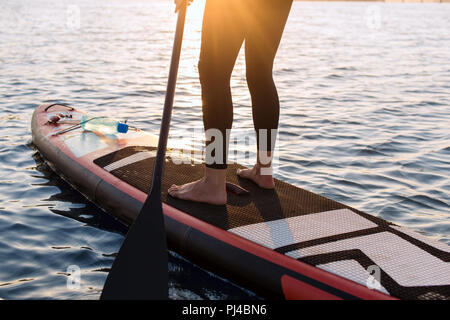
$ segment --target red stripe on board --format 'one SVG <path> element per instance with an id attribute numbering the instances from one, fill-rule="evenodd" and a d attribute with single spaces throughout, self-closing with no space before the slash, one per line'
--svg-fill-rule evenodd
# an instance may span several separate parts
<path id="1" fill-rule="evenodd" d="M 288 300 L 342 300 L 342 299 L 334 295 L 319 289 L 306 283 L 294 278 L 284 274 L 281 278 L 281 284 L 284 296 Z"/>

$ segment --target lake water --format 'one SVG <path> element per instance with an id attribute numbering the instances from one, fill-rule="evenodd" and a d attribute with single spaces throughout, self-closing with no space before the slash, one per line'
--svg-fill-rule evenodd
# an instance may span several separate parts
<path id="1" fill-rule="evenodd" d="M 295 2 L 277 56 L 274 74 L 279 91 L 281 111 L 276 177 L 401 225 L 409 227 L 450 245 L 450 4 L 415 4 Z M 0 299 L 42 298 L 63 299 L 95 299 L 99 297 L 109 267 L 124 238 L 125 228 L 86 200 L 51 171 L 31 145 L 30 121 L 33 109 L 41 103 L 63 102 L 84 110 L 115 116 L 150 132 L 159 130 L 175 22 L 172 1 L 71 0 L 55 1 L 3 0 L 0 4 Z M 201 127 L 201 100 L 197 69 L 200 40 L 202 1 L 197 1 L 188 12 L 171 133 L 198 147 L 202 142 L 189 138 L 193 128 Z M 258 298 L 253 294 L 192 264 L 172 252 L 170 258 L 170 298 L 175 299 L 211 299 Z M 234 128 L 250 132 L 252 127 L 250 99 L 246 85 L 244 59 L 240 55 L 232 79 L 232 88 L 235 107 Z M 67 267 L 77 265 L 81 270 L 81 289 L 67 288 Z M 255 157 L 252 147 L 248 154 Z"/>

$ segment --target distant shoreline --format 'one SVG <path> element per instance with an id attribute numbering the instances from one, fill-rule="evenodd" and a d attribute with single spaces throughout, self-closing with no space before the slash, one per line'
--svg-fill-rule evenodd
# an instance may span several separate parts
<path id="1" fill-rule="evenodd" d="M 311 2 L 309 1 L 319 2 L 323 1 L 332 2 L 350 2 L 348 1 L 355 2 L 377 2 L 398 3 L 450 3 L 450 0 L 295 0 L 293 1 Z"/>

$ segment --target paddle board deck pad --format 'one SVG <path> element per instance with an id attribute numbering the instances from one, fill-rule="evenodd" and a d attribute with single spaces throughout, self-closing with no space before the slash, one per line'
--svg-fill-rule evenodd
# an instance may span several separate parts
<path id="1" fill-rule="evenodd" d="M 291 299 L 450 299 L 450 246 L 434 241 L 420 234 L 279 180 L 275 181 L 275 190 L 262 190 L 248 180 L 238 178 L 235 173 L 239 165 L 230 165 L 227 171 L 227 180 L 250 191 L 249 195 L 228 194 L 227 206 L 217 206 L 180 200 L 170 197 L 166 191 L 171 184 L 182 184 L 200 178 L 203 172 L 202 161 L 186 161 L 186 154 L 176 149 L 168 149 L 163 181 L 163 210 L 169 248 L 202 267 L 253 291 L 263 297 Z M 157 137 L 139 130 L 123 134 L 109 135 L 77 129 L 58 135 L 52 134 L 73 125 L 82 116 L 83 112 L 60 105 L 41 105 L 35 110 L 32 120 L 33 142 L 51 167 L 90 200 L 125 223 L 131 223 L 139 212 L 150 188 L 153 165 L 156 155 Z M 55 123 L 48 122 L 53 116 L 63 113 L 73 122 L 67 125 L 62 121 Z M 194 160 L 195 153 L 187 156 Z"/>

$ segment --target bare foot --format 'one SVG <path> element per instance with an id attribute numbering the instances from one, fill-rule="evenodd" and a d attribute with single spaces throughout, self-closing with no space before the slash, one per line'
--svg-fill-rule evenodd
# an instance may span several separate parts
<path id="1" fill-rule="evenodd" d="M 274 181 L 273 176 L 268 174 L 266 175 L 261 175 L 260 171 L 262 167 L 261 166 L 257 164 L 251 169 L 237 169 L 237 175 L 240 177 L 252 180 L 255 183 L 260 187 L 266 189 L 274 189 L 275 185 Z"/>
<path id="2" fill-rule="evenodd" d="M 185 200 L 207 203 L 215 205 L 222 205 L 226 204 L 227 200 L 227 196 L 225 186 L 225 184 L 221 185 L 217 185 L 210 182 L 205 178 L 189 183 L 179 186 L 173 185 L 168 189 L 168 193 L 173 197 Z"/>

